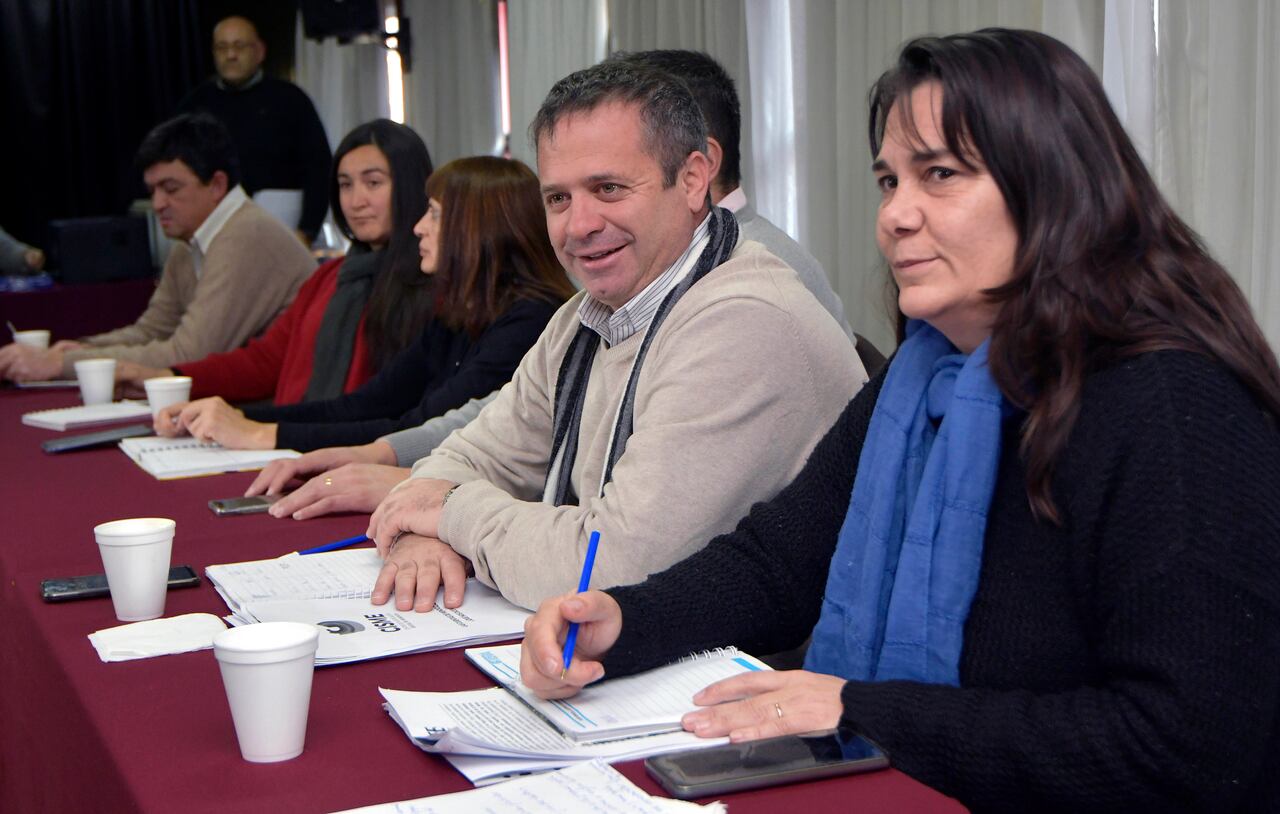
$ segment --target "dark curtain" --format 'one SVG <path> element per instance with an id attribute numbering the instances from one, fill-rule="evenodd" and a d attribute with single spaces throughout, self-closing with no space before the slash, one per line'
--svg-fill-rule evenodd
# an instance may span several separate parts
<path id="1" fill-rule="evenodd" d="M 145 132 L 172 113 L 183 94 L 212 71 L 207 31 L 202 29 L 197 0 L 0 0 L 0 108 L 3 112 L 0 190 L 0 224 L 25 241 L 42 245 L 49 219 L 124 213 L 130 201 L 144 194 L 140 176 L 133 165 L 133 156 Z"/>

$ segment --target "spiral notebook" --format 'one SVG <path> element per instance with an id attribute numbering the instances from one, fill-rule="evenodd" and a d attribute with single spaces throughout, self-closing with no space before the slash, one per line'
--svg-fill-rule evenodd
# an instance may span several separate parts
<path id="1" fill-rule="evenodd" d="M 29 426 L 62 431 L 75 428 L 131 420 L 143 417 L 150 417 L 151 412 L 147 402 L 124 400 L 112 403 L 43 410 L 27 413 L 22 416 L 22 423 Z"/>
<path id="2" fill-rule="evenodd" d="M 130 438 L 122 440 L 118 446 L 138 465 L 159 480 L 164 480 L 260 469 L 273 460 L 299 457 L 300 453 L 293 450 L 231 450 L 212 443 L 205 443 L 186 437 L 182 438 Z"/>
<path id="3" fill-rule="evenodd" d="M 677 662 L 638 674 L 590 685 L 572 698 L 560 700 L 544 700 L 535 695 L 520 679 L 520 644 L 466 649 L 466 657 L 481 670 L 523 701 L 549 723 L 573 741 L 583 744 L 679 731 L 683 715 L 696 709 L 691 697 L 710 684 L 740 674 L 771 669 L 756 658 L 731 647 L 691 655 Z"/>

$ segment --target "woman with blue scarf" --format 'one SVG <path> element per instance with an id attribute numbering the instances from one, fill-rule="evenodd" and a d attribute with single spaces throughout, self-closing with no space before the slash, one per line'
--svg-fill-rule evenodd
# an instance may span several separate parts
<path id="1" fill-rule="evenodd" d="M 803 670 L 750 674 L 703 689 L 683 724 L 698 734 L 744 740 L 841 726 L 861 732 L 886 747 L 896 767 L 979 811 L 1280 811 L 1280 392 L 1280 370 L 1240 291 L 1164 201 L 1086 64 L 1063 44 L 1038 33 L 993 29 L 911 42 L 871 91 L 870 137 L 881 201 L 876 234 L 898 288 L 906 336 L 888 367 L 857 395 L 791 485 L 693 557 L 638 585 L 548 599 L 527 627 L 522 679 L 546 697 L 567 697 L 589 682 L 655 666 L 694 651 L 732 643 L 759 654 L 780 651 L 813 636 Z M 562 677 L 560 659 L 568 622 L 581 622 L 574 661 Z"/>

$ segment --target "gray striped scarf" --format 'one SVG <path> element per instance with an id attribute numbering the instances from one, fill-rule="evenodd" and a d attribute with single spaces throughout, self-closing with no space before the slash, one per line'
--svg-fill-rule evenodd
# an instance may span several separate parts
<path id="1" fill-rule="evenodd" d="M 553 425 L 553 442 L 542 502 L 557 506 L 574 501 L 570 479 L 577 451 L 581 420 L 592 363 L 601 337 L 593 330 L 581 324 L 562 361 L 557 377 Z M 634 406 L 638 377 L 648 350 L 661 325 L 676 303 L 688 290 L 708 273 L 726 261 L 736 246 L 739 232 L 738 222 L 728 210 L 712 206 L 708 229 L 708 241 L 692 270 L 665 297 L 650 321 L 631 369 L 618 412 L 599 489 L 601 493 L 611 478 L 614 466 L 624 453 L 627 441 L 634 428 Z"/>

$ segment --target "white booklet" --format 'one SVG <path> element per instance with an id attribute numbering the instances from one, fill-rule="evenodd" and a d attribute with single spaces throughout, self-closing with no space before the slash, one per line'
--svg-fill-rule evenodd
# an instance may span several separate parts
<path id="1" fill-rule="evenodd" d="M 516 695 L 550 723 L 574 741 L 588 743 L 680 730 L 683 715 L 698 708 L 691 701 L 692 696 L 710 684 L 743 673 L 771 669 L 761 661 L 732 647 L 692 655 L 678 662 L 638 674 L 587 686 L 573 698 L 549 701 L 540 698 L 520 681 L 520 644 L 497 647 L 467 649 L 466 655 L 469 660 L 505 688 Z"/>
<path id="2" fill-rule="evenodd" d="M 473 580 L 468 580 L 462 606 L 452 609 L 446 608 L 439 597 L 430 612 L 402 611 L 396 609 L 392 600 L 381 606 L 374 605 L 367 599 L 274 600 L 248 603 L 241 612 L 255 622 L 288 621 L 315 624 L 322 629 L 316 659 L 318 667 L 518 638 L 522 637 L 524 622 L 531 613 L 508 602 L 500 594 Z"/>
<path id="3" fill-rule="evenodd" d="M 373 547 L 302 555 L 294 552 L 275 559 L 209 566 L 205 573 L 232 610 L 227 618 L 234 626 L 269 621 L 296 621 L 316 624 L 323 629 L 315 663 L 324 666 L 521 637 L 528 611 L 514 606 L 488 587 L 470 579 L 461 608 L 446 609 L 438 599 L 432 612 L 397 611 L 392 602 L 376 607 L 368 599 L 383 562 Z"/>
<path id="4" fill-rule="evenodd" d="M 293 450 L 231 450 L 214 443 L 201 442 L 190 437 L 174 438 L 145 437 L 124 439 L 119 444 L 120 448 L 143 469 L 160 480 L 172 479 L 260 469 L 273 460 L 299 457 L 300 453 Z"/>
<path id="5" fill-rule="evenodd" d="M 632 676 L 593 684 L 571 699 L 551 702 L 536 698 L 519 680 L 519 645 L 468 649 L 467 658 L 504 686 L 485 690 L 448 693 L 414 692 L 380 689 L 386 710 L 414 743 L 425 751 L 443 754 L 463 775 L 478 785 L 598 758 L 613 762 L 726 743 L 727 739 L 700 738 L 680 728 L 680 718 L 696 708 L 691 696 L 715 681 L 745 672 L 771 669 L 757 659 L 731 647 L 692 656 L 679 662 Z"/>
<path id="6" fill-rule="evenodd" d="M 722 802 L 701 806 L 694 803 L 651 796 L 603 761 L 590 761 L 548 774 L 517 779 L 499 786 L 352 809 L 339 814 L 472 814 L 476 812 L 521 812 L 525 814 L 596 814 L 607 811 L 616 814 L 679 814 L 683 812 L 714 812 L 722 814 L 726 809 Z"/>
<path id="7" fill-rule="evenodd" d="M 21 419 L 23 424 L 30 426 L 61 431 L 83 427 L 130 420 L 142 417 L 150 417 L 151 411 L 146 401 L 138 401 L 124 400 L 107 404 L 89 405 L 36 411 L 24 414 Z"/>
<path id="8" fill-rule="evenodd" d="M 588 744 L 576 742 L 551 726 L 528 706 L 502 687 L 459 692 L 417 692 L 380 689 L 386 710 L 414 744 L 424 751 L 442 755 L 473 784 L 479 786 L 594 759 L 616 762 L 728 743 L 727 738 L 700 738 L 690 732 L 680 731 Z"/>
<path id="9" fill-rule="evenodd" d="M 368 599 L 383 563 L 375 548 L 365 547 L 304 555 L 294 552 L 273 559 L 207 566 L 205 573 L 236 616 L 240 616 L 245 604 L 264 600 L 343 599 Z"/>

